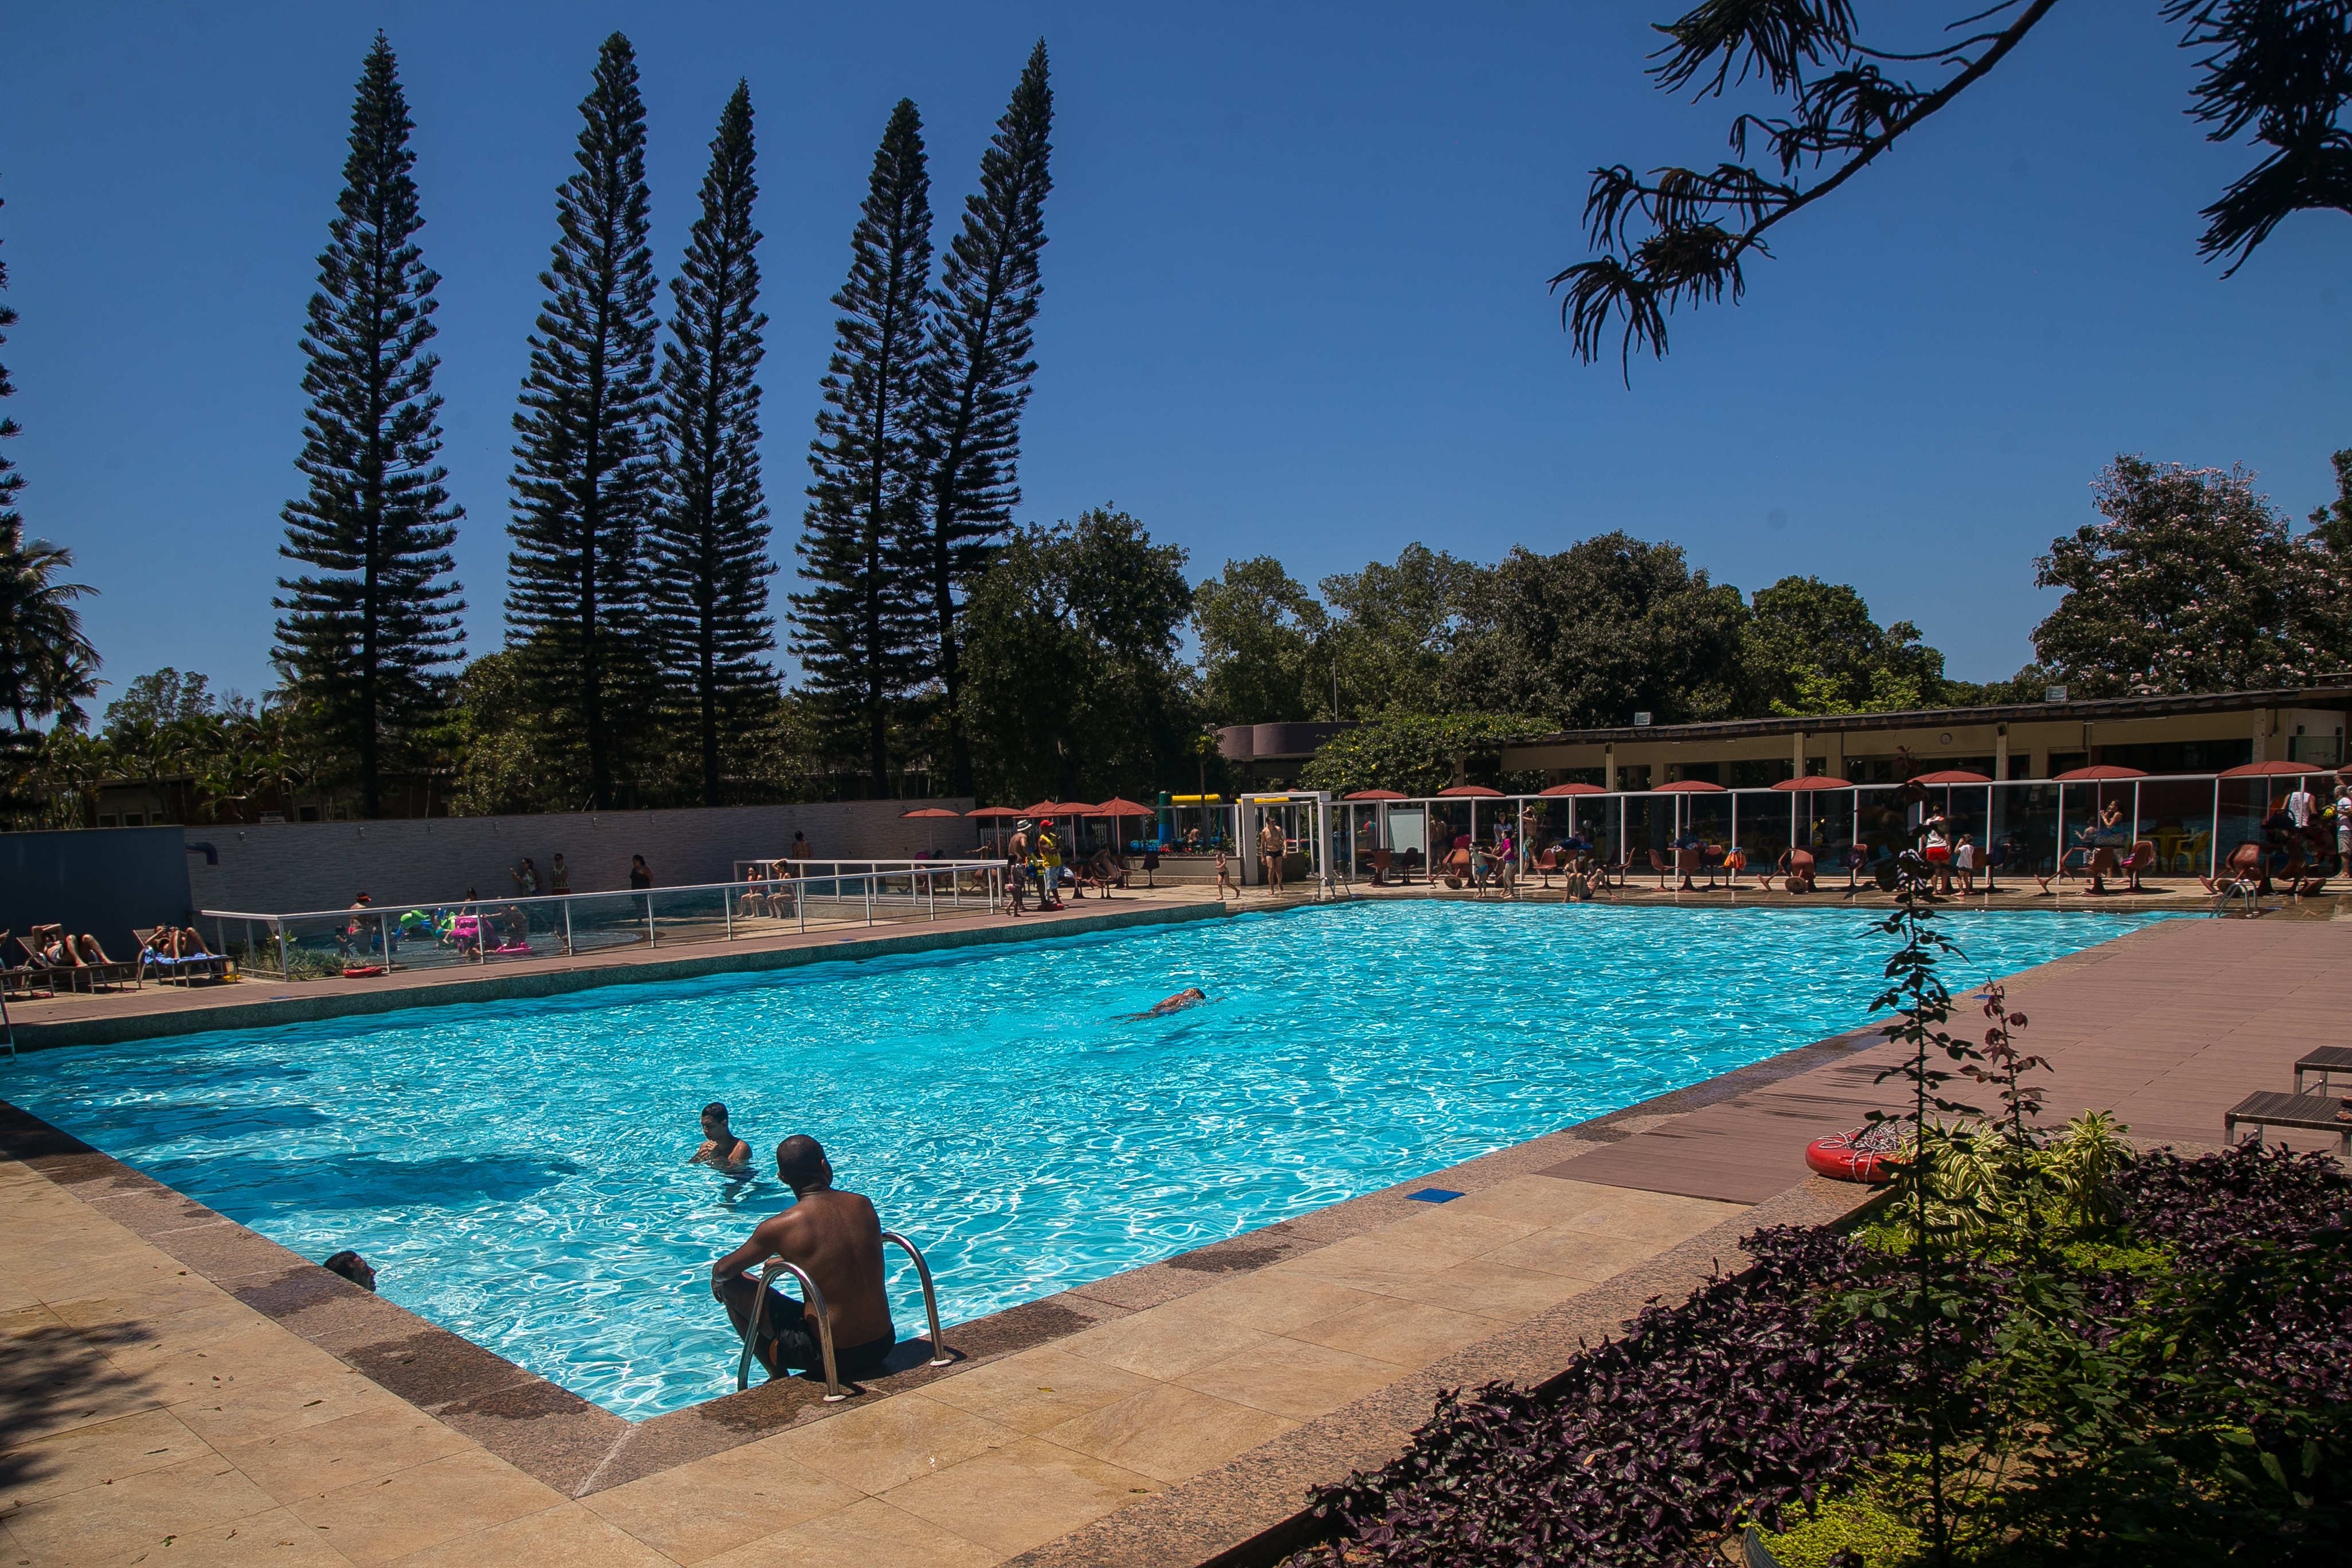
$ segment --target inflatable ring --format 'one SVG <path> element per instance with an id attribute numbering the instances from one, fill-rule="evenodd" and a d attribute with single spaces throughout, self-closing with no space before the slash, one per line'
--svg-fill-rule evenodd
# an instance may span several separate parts
<path id="1" fill-rule="evenodd" d="M 1805 1148 L 1805 1161 L 1811 1170 L 1826 1178 L 1874 1184 L 1891 1180 L 1893 1173 L 1884 1168 L 1887 1156 L 1879 1152 L 1856 1151 L 1853 1145 L 1857 1133 L 1844 1133 L 1816 1140 Z"/>
<path id="2" fill-rule="evenodd" d="M 368 966 L 347 967 L 341 971 L 342 978 L 356 978 L 378 976 L 389 973 L 384 965 L 366 965 Z"/>

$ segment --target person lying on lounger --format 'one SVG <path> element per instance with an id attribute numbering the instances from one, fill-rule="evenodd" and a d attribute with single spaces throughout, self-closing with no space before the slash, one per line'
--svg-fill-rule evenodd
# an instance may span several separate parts
<path id="1" fill-rule="evenodd" d="M 711 1295 L 725 1305 L 738 1335 L 751 1338 L 753 1354 L 772 1375 L 824 1368 L 818 1328 L 802 1303 L 746 1275 L 774 1257 L 800 1265 L 815 1282 L 828 1312 L 838 1374 L 848 1381 L 879 1373 L 897 1339 L 884 1282 L 881 1229 L 874 1205 L 864 1196 L 835 1188 L 835 1173 L 820 1144 L 808 1135 L 796 1134 L 781 1141 L 776 1149 L 777 1175 L 795 1193 L 794 1205 L 760 1223 L 744 1245 L 712 1265 Z"/>

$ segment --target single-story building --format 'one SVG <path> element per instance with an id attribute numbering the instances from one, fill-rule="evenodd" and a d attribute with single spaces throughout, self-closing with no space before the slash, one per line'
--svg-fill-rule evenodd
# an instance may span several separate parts
<path id="1" fill-rule="evenodd" d="M 2331 769 L 2343 763 L 2347 710 L 2352 710 L 2352 672 L 2339 683 L 2263 690 L 2144 696 L 1891 712 L 1785 717 L 1559 731 L 1509 747 L 1502 759 L 1507 771 L 1543 770 L 1549 784 L 1589 783 L 1612 790 L 1643 790 L 1686 779 L 1758 788 L 1800 775 L 1829 776 L 1864 784 L 1895 782 L 1915 773 L 1966 768 L 1997 779 L 2047 779 L 2074 768 L 2101 763 L 2130 767 L 2147 773 L 2212 773 L 2252 762 L 2289 761 Z"/>

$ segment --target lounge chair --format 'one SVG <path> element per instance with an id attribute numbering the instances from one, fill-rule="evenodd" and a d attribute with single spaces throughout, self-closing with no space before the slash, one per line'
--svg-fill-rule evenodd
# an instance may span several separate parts
<path id="1" fill-rule="evenodd" d="M 2240 1142 L 2236 1130 L 2242 1124 L 2255 1129 L 2251 1142 L 2261 1143 L 2265 1127 L 2321 1131 L 2335 1135 L 2338 1160 L 2352 1159 L 2352 1102 L 2334 1095 L 2289 1095 L 2265 1090 L 2251 1094 L 2224 1114 L 2225 1141 L 2234 1145 Z"/>
<path id="2" fill-rule="evenodd" d="M 25 952 L 27 967 L 39 970 L 47 973 L 53 995 L 59 978 L 70 991 L 94 987 L 96 981 L 61 925 L 34 925 L 25 937 L 17 939 L 19 948 Z M 52 961 L 45 953 L 53 946 L 64 954 L 64 962 Z"/>
<path id="3" fill-rule="evenodd" d="M 136 988 L 139 978 L 139 966 L 137 963 L 112 960 L 93 934 L 80 939 L 87 950 L 81 955 L 85 966 L 98 983 L 114 984 L 128 981 Z"/>
<path id="4" fill-rule="evenodd" d="M 2327 1095 L 2333 1088 L 2333 1078 L 2338 1074 L 2352 1074 L 2352 1047 L 2321 1047 L 2307 1052 L 2294 1064 L 2293 1094 L 2299 1096 L 2305 1094 L 2305 1080 L 2306 1074 L 2316 1074 L 2320 1081 L 2319 1094 Z"/>
<path id="5" fill-rule="evenodd" d="M 133 928 L 132 934 L 142 949 L 137 973 L 141 980 L 152 974 L 160 981 L 168 979 L 186 984 L 199 978 L 222 979 L 223 958 L 203 951 L 194 953 L 176 953 L 164 951 L 171 943 L 174 929 L 166 925 L 142 931 Z"/>
<path id="6" fill-rule="evenodd" d="M 55 995 L 52 973 L 46 965 L 29 962 L 13 966 L 6 963 L 5 950 L 13 933 L 8 930 L 0 928 L 0 989 L 11 993 L 21 992 L 27 996 L 35 994 Z"/>

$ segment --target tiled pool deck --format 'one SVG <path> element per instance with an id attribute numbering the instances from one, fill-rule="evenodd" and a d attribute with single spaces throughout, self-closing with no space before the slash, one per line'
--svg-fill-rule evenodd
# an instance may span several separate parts
<path id="1" fill-rule="evenodd" d="M 1241 1237 L 949 1331 L 958 1363 L 933 1372 L 919 1343 L 844 1406 L 793 1379 L 632 1426 L 371 1295 L 8 1107 L 0 1124 L 0 1521 L 16 1564 L 298 1563 L 740 1564 L 1242 1564 L 1273 1555 L 1310 1487 L 1390 1458 L 1443 1389 L 1497 1378 L 1538 1384 L 1651 1298 L 1686 1292 L 1759 1225 L 1834 1220 L 1864 1194 L 1806 1176 L 1799 1152 L 1810 1138 L 1855 1124 L 1888 1047 L 1867 1035 L 1821 1042 L 1652 1102 Z M 2335 1038 L 2352 1002 L 2352 928 L 2327 920 L 2168 921 L 2030 972 L 2011 983 L 2032 1049 L 2052 1058 L 2050 1116 L 2112 1107 L 2147 1141 L 2218 1143 L 2221 1110 L 2251 1089 L 2284 1088 L 2294 1056 Z M 1433 1185 L 1464 1194 L 1439 1205 L 1409 1195 Z"/>

